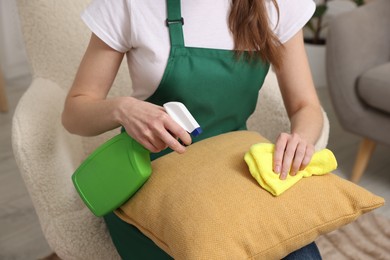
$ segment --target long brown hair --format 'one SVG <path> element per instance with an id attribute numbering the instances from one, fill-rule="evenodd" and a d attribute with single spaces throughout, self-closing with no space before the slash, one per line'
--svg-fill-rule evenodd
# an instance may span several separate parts
<path id="1" fill-rule="evenodd" d="M 267 62 L 270 62 L 275 68 L 279 68 L 282 63 L 282 45 L 277 36 L 274 34 L 272 29 L 269 24 L 269 16 L 265 4 L 265 0 L 232 0 L 229 18 L 229 27 L 233 35 L 236 53 L 237 55 L 241 55 L 245 49 L 247 50 L 250 57 L 254 58 L 258 57 Z M 277 6 L 276 0 L 272 0 L 272 1 L 276 8 L 279 14 L 278 4 Z"/>

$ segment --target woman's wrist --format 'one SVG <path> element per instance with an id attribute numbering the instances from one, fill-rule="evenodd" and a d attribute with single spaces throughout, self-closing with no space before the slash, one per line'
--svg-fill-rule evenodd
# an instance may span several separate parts
<path id="1" fill-rule="evenodd" d="M 121 126 L 125 125 L 129 123 L 129 117 L 132 111 L 132 108 L 137 101 L 135 98 L 128 96 L 124 97 L 120 97 L 116 98 L 113 100 L 114 104 L 114 108 L 112 111 L 112 118 L 114 119 L 115 123 Z"/>
<path id="2" fill-rule="evenodd" d="M 302 109 L 296 114 L 291 118 L 291 134 L 295 134 L 305 141 L 310 144 L 315 145 L 319 138 L 322 131 L 323 125 L 323 115 L 320 107 L 309 107 Z"/>

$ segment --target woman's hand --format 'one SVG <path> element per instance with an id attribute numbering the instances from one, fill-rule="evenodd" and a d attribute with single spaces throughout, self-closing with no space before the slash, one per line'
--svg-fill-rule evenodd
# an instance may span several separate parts
<path id="1" fill-rule="evenodd" d="M 287 178 L 287 174 L 290 173 L 291 176 L 295 176 L 297 172 L 304 169 L 310 162 L 315 150 L 313 145 L 309 143 L 302 138 L 297 134 L 293 134 L 281 133 L 276 141 L 274 154 L 273 167 L 275 173 L 278 174 L 280 173 L 280 179 L 283 180 Z"/>
<path id="2" fill-rule="evenodd" d="M 173 150 L 179 153 L 185 152 L 185 147 L 177 140 L 179 139 L 186 145 L 191 144 L 191 136 L 166 113 L 163 107 L 147 102 L 127 97 L 124 101 L 120 111 L 121 124 L 126 129 L 127 133 L 147 149 L 152 152 L 155 153 L 159 152 L 169 147 Z"/>

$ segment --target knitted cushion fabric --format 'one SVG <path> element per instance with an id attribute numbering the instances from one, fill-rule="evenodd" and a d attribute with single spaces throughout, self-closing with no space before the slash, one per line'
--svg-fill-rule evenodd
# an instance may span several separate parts
<path id="1" fill-rule="evenodd" d="M 275 197 L 260 187 L 251 175 L 243 158 L 252 144 L 268 141 L 257 133 L 248 131 L 240 131 L 214 137 L 189 146 L 185 155 L 171 153 L 152 162 L 153 172 L 151 178 L 136 194 L 132 199 L 115 212 L 118 216 L 137 227 L 160 247 L 176 259 L 279 259 L 313 241 L 320 234 L 331 231 L 354 220 L 363 213 L 383 205 L 383 199 L 352 183 L 331 174 L 303 179 L 279 197 Z"/>

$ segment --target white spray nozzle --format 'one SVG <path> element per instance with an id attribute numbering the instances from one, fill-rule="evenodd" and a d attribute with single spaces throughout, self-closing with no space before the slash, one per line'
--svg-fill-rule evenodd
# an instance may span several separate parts
<path id="1" fill-rule="evenodd" d="M 166 111 L 172 118 L 175 121 L 189 133 L 194 136 L 196 136 L 202 133 L 202 129 L 194 118 L 185 106 L 185 105 L 179 102 L 168 102 L 163 105 Z"/>

